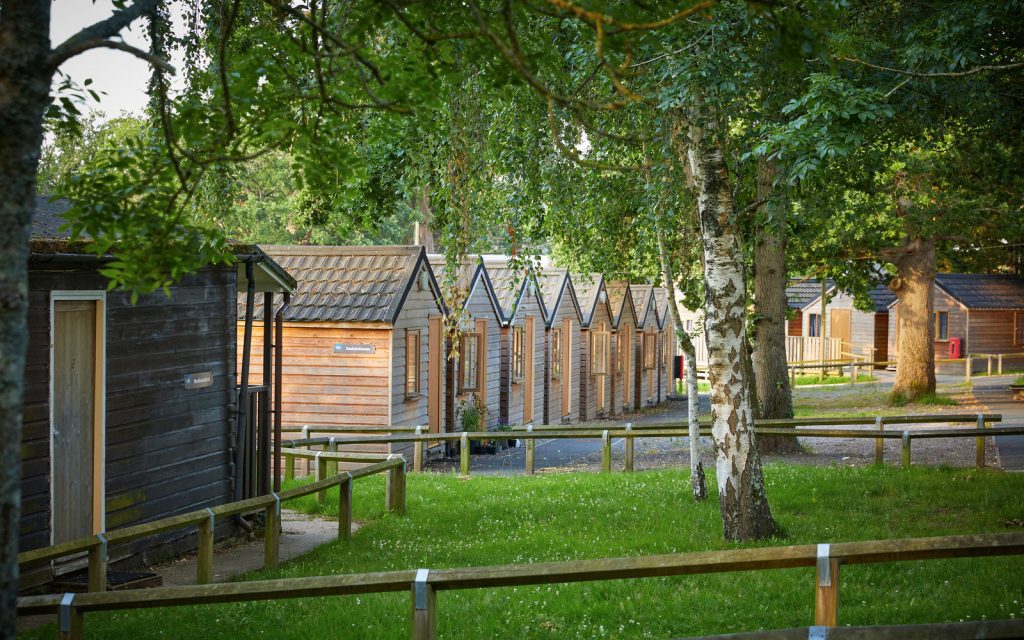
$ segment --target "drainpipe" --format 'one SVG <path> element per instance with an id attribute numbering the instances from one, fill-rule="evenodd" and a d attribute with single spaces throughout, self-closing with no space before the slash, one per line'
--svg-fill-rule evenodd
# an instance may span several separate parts
<path id="1" fill-rule="evenodd" d="M 275 321 L 276 322 L 274 344 L 274 390 L 273 394 L 274 410 L 274 443 L 273 480 L 274 492 L 279 492 L 281 488 L 281 469 L 282 423 L 283 409 L 282 392 L 283 352 L 283 320 L 285 312 L 289 309 L 291 294 L 286 291 L 283 295 L 283 304 L 277 311 Z"/>

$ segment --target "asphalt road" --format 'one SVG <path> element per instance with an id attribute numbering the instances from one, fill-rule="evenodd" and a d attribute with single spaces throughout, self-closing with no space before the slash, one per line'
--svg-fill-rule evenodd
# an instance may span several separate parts
<path id="1" fill-rule="evenodd" d="M 973 392 L 976 398 L 988 407 L 989 412 L 1003 415 L 1001 426 L 1021 426 L 1024 422 L 1024 400 L 1014 400 L 1008 386 L 1018 375 L 1010 375 L 977 378 L 973 378 Z M 994 438 L 998 449 L 1002 469 L 1010 471 L 1024 471 L 1024 436 L 1016 435 L 1012 436 L 999 436 Z"/>

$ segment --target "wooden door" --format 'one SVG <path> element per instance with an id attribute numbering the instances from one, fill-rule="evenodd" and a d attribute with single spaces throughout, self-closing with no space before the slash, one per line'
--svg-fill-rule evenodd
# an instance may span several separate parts
<path id="1" fill-rule="evenodd" d="M 441 316 L 428 318 L 428 433 L 441 433 L 441 420 L 443 400 L 443 391 L 442 368 L 444 361 L 444 340 Z"/>
<path id="2" fill-rule="evenodd" d="M 96 300 L 62 299 L 53 300 L 51 395 L 51 442 L 52 540 L 55 544 L 99 533 L 103 528 L 102 411 L 102 324 L 99 313 L 102 303 Z"/>
<path id="3" fill-rule="evenodd" d="M 524 397 L 523 420 L 526 424 L 534 422 L 534 399 L 535 395 L 534 384 L 535 373 L 534 369 L 535 345 L 535 334 L 534 317 L 526 317 L 525 322 L 524 337 Z"/>
<path id="4" fill-rule="evenodd" d="M 561 380 L 562 390 L 562 405 L 561 409 L 563 417 L 571 414 L 573 381 L 572 376 L 572 356 L 573 346 L 572 335 L 573 327 L 571 319 L 567 318 L 563 320 L 562 333 L 562 351 L 561 355 L 562 363 L 562 376 Z"/>
<path id="5" fill-rule="evenodd" d="M 852 352 L 851 335 L 852 337 L 851 314 L 851 309 L 844 309 L 840 308 L 830 310 L 830 337 L 833 339 L 842 340 L 840 348 L 841 352 Z M 831 353 L 825 356 L 830 357 Z"/>
<path id="6" fill-rule="evenodd" d="M 619 346 L 624 352 L 620 355 L 623 359 L 623 394 L 622 403 L 624 407 L 629 405 L 632 396 L 633 382 L 632 367 L 634 358 L 633 335 L 633 327 L 627 324 L 620 333 L 620 337 L 624 338 Z"/>

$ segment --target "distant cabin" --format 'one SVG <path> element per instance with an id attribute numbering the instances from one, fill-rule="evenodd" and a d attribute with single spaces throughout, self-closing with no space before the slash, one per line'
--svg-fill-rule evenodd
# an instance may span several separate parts
<path id="1" fill-rule="evenodd" d="M 247 272 L 260 295 L 294 291 L 292 277 L 256 247 L 236 247 L 237 264 L 211 266 L 184 277 L 165 292 L 140 295 L 134 303 L 130 293 L 108 289 L 108 279 L 99 272 L 113 257 L 92 255 L 61 229 L 68 204 L 39 197 L 33 220 L 29 264 L 28 342 L 24 378 L 21 491 L 20 550 L 27 551 L 236 500 L 242 474 L 233 453 L 238 441 L 235 410 L 238 405 L 236 333 L 236 296 L 248 287 Z M 115 568 L 126 569 L 148 564 L 193 548 L 195 536 L 181 530 L 110 548 Z M 21 575 L 21 588 L 37 585 L 82 567 L 85 560 L 74 559 Z M 218 533 L 230 531 L 233 525 L 225 519 Z"/>
<path id="2" fill-rule="evenodd" d="M 827 289 L 826 314 L 824 332 L 832 340 L 841 341 L 840 352 L 846 354 L 851 353 L 874 362 L 888 361 L 889 307 L 895 300 L 895 295 L 884 285 L 875 286 L 868 293 L 873 310 L 867 312 L 854 308 L 854 298 L 849 294 L 838 290 L 833 284 Z M 820 337 L 822 329 L 821 320 L 821 297 L 819 288 L 818 294 L 801 309 L 801 335 L 807 337 Z"/>
<path id="3" fill-rule="evenodd" d="M 636 336 L 637 318 L 628 283 L 620 282 L 606 282 L 606 287 L 613 315 L 612 356 L 614 365 L 612 369 L 612 403 L 611 416 L 636 410 L 636 377 L 637 373 L 636 350 Z"/>
<path id="4" fill-rule="evenodd" d="M 820 280 L 812 279 L 798 279 L 790 282 L 786 289 L 786 294 L 788 315 L 786 336 L 801 337 L 805 336 L 820 337 L 820 331 L 816 328 L 820 325 L 813 324 L 815 332 L 809 335 L 805 329 L 804 313 L 814 300 L 820 300 L 822 289 Z M 826 279 L 826 290 L 831 290 L 835 287 L 832 279 Z"/>
<path id="5" fill-rule="evenodd" d="M 971 354 L 1017 353 L 1024 350 L 1024 280 L 1014 275 L 980 274 L 953 274 L 941 273 L 936 275 L 934 286 L 933 341 L 935 357 L 950 358 L 950 341 L 959 338 L 961 357 Z M 888 348 L 891 359 L 898 359 L 900 303 L 895 299 L 889 306 L 889 333 Z"/>
<path id="6" fill-rule="evenodd" d="M 444 304 L 451 314 L 455 307 L 462 310 L 457 358 L 450 357 L 454 346 L 449 337 L 447 346 L 445 412 L 446 431 L 463 431 L 467 426 L 463 421 L 466 407 L 477 407 L 483 409 L 483 426 L 490 430 L 496 429 L 500 420 L 501 364 L 501 345 L 502 323 L 496 293 L 480 260 L 467 260 L 457 276 L 450 284 L 446 277 L 447 266 L 443 255 L 431 254 L 428 259 L 443 292 L 451 285 L 461 298 L 461 303 L 448 295 Z"/>
<path id="7" fill-rule="evenodd" d="M 657 404 L 656 396 L 658 341 L 659 328 L 652 284 L 631 284 L 629 288 L 633 304 L 637 314 L 635 352 L 636 368 L 635 373 L 634 408 L 648 407 Z"/>
<path id="8" fill-rule="evenodd" d="M 309 426 L 310 434 L 317 434 L 317 427 L 422 426 L 430 433 L 442 432 L 445 368 L 443 306 L 440 291 L 422 246 L 284 246 L 261 247 L 292 274 L 298 283 L 296 292 L 283 314 L 283 424 L 287 427 Z M 395 453 L 411 453 L 409 444 L 359 446 L 359 450 Z M 261 345 L 264 337 L 260 322 L 253 334 L 253 345 Z M 258 377 L 262 372 L 262 363 L 254 363 L 252 375 Z M 259 305 L 255 315 L 262 318 L 263 308 Z M 238 339 L 243 335 L 239 324 Z"/>
<path id="9" fill-rule="evenodd" d="M 674 379 L 673 364 L 676 353 L 676 341 L 675 326 L 670 312 L 668 291 L 663 287 L 655 287 L 653 291 L 658 325 L 657 385 L 656 402 L 659 404 L 674 394 Z"/>
<path id="10" fill-rule="evenodd" d="M 501 408 L 500 423 L 510 425 L 539 424 L 543 419 L 545 355 L 545 312 L 536 275 L 533 268 L 521 269 L 511 264 L 509 258 L 496 256 L 484 256 L 484 265 L 499 300 L 504 324 L 501 345 Z"/>
<path id="11" fill-rule="evenodd" d="M 614 325 L 610 302 L 606 291 L 603 275 L 596 273 L 573 276 L 574 286 L 581 308 L 580 369 L 579 384 L 580 420 L 585 421 L 605 417 L 611 414 L 612 380 L 612 371 L 614 364 L 611 354 L 611 338 Z"/>
<path id="12" fill-rule="evenodd" d="M 569 424 L 579 421 L 580 409 L 578 395 L 580 370 L 581 318 L 580 307 L 570 274 L 567 269 L 544 269 L 538 276 L 543 301 L 546 311 L 545 374 L 544 424 Z"/>

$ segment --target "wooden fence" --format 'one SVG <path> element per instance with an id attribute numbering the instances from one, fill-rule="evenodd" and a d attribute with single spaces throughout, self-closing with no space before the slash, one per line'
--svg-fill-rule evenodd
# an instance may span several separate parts
<path id="1" fill-rule="evenodd" d="M 912 416 L 879 416 L 871 418 L 817 418 L 782 420 L 760 420 L 754 427 L 758 435 L 797 437 L 860 438 L 875 440 L 875 463 L 882 464 L 884 439 L 901 440 L 901 462 L 904 469 L 911 466 L 912 440 L 919 439 L 974 437 L 976 442 L 976 467 L 981 468 L 985 466 L 984 439 L 996 435 L 1024 435 L 1024 427 L 990 427 L 989 423 L 1000 422 L 1003 416 L 997 414 L 933 414 Z M 611 472 L 612 439 L 621 439 L 625 441 L 624 471 L 634 471 L 634 441 L 639 438 L 685 437 L 689 434 L 686 425 L 667 422 L 641 425 L 626 423 L 620 428 L 601 429 L 590 426 L 551 425 L 516 428 L 512 431 L 407 434 L 333 438 L 333 446 L 340 447 L 351 444 L 396 443 L 412 443 L 414 447 L 414 471 L 422 471 L 427 442 L 460 442 L 460 473 L 467 477 L 470 473 L 470 441 L 515 438 L 526 442 L 525 473 L 531 476 L 535 470 L 536 441 L 542 439 L 601 439 L 601 468 L 603 472 Z M 293 447 L 283 450 L 282 455 L 309 458 L 318 456 L 317 452 L 297 448 L 325 445 L 324 437 L 289 442 Z M 886 426 L 928 423 L 975 424 L 975 428 L 954 428 L 886 430 Z M 871 430 L 835 429 L 827 427 L 857 425 L 875 428 Z M 712 436 L 709 422 L 701 422 L 701 436 Z M 290 461 L 285 468 L 294 467 Z"/>
<path id="2" fill-rule="evenodd" d="M 88 588 L 90 592 L 105 591 L 107 584 L 108 549 L 111 545 L 124 543 L 170 531 L 196 526 L 198 530 L 197 584 L 205 584 L 213 580 L 214 518 L 241 515 L 263 511 L 265 516 L 264 567 L 274 567 L 278 564 L 280 536 L 280 510 L 282 502 L 316 493 L 320 501 L 325 500 L 327 488 L 339 486 L 339 539 L 347 539 L 351 531 L 352 483 L 356 479 L 384 472 L 388 472 L 387 509 L 402 515 L 405 511 L 405 460 L 398 455 L 375 463 L 328 477 L 324 475 L 316 482 L 301 487 L 195 511 L 150 522 L 114 530 L 38 549 L 23 552 L 18 555 L 19 566 L 22 570 L 71 555 L 88 552 Z M 347 456 L 341 454 L 321 453 L 317 459 L 323 465 L 333 458 L 335 462 Z"/>
<path id="3" fill-rule="evenodd" d="M 77 640 L 83 637 L 84 616 L 89 612 L 265 600 L 408 591 L 411 599 L 411 637 L 415 640 L 431 640 L 436 637 L 438 591 L 595 581 L 798 568 L 815 568 L 814 624 L 834 628 L 839 621 L 840 568 L 845 565 L 991 556 L 1018 555 L 1024 553 L 1024 533 L 977 535 L 769 547 L 635 557 L 626 557 L 434 570 L 423 568 L 415 570 L 168 587 L 130 591 L 22 597 L 18 601 L 18 614 L 48 614 L 57 616 L 59 639 Z"/>

